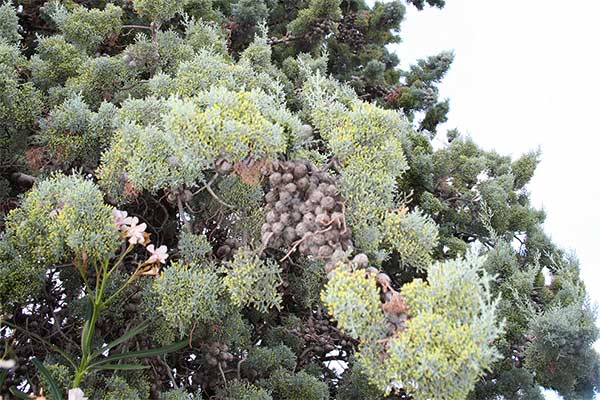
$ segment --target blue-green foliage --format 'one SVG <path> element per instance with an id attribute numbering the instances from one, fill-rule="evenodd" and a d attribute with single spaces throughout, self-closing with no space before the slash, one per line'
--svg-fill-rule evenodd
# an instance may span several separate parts
<path id="1" fill-rule="evenodd" d="M 178 13 L 183 11 L 184 0 L 133 0 L 133 6 L 136 13 L 152 22 L 159 23 L 165 22 L 173 18 Z"/>
<path id="2" fill-rule="evenodd" d="M 7 305 L 22 300 L 27 296 L 35 293 L 47 268 L 72 256 L 79 259 L 86 258 L 91 262 L 100 262 L 112 256 L 118 246 L 118 232 L 113 222 L 110 207 L 104 203 L 102 194 L 94 183 L 77 176 L 65 176 L 57 175 L 38 183 L 24 198 L 21 207 L 10 212 L 6 218 L 6 230 L 0 244 L 0 284 L 3 303 Z M 29 289 L 23 290 L 26 285 Z"/>
<path id="3" fill-rule="evenodd" d="M 141 33 L 137 34 L 135 38 L 135 42 L 128 46 L 125 50 L 122 57 L 123 63 L 131 70 L 141 74 L 153 74 L 156 72 L 164 72 L 171 73 L 175 71 L 181 62 L 189 60 L 194 57 L 194 48 L 189 44 L 177 33 L 173 31 L 161 31 L 156 34 L 156 39 L 152 40 L 148 35 Z"/>
<path id="4" fill-rule="evenodd" d="M 217 54 L 228 56 L 225 33 L 216 25 L 203 20 L 198 20 L 191 18 L 186 21 L 185 28 L 185 35 L 186 43 L 192 47 L 195 51 L 199 51 L 203 49 L 210 50 Z"/>
<path id="5" fill-rule="evenodd" d="M 49 363 L 48 360 L 43 364 L 48 371 L 51 377 L 56 383 L 60 387 L 68 387 L 70 382 L 70 372 L 68 368 L 64 365 L 57 363 Z M 48 388 L 50 384 L 49 380 L 43 375 L 41 375 L 41 380 L 44 387 Z M 47 400 L 58 400 L 53 395 L 52 391 L 48 391 L 50 392 L 45 395 Z"/>
<path id="6" fill-rule="evenodd" d="M 403 264 L 422 269 L 429 263 L 432 250 L 437 244 L 437 230 L 433 222 L 418 212 L 408 214 L 389 212 L 395 205 L 396 183 L 407 168 L 403 148 L 403 138 L 410 130 L 405 120 L 399 113 L 381 108 L 355 99 L 349 89 L 316 73 L 309 76 L 303 88 L 304 108 L 326 142 L 331 152 L 340 162 L 340 190 L 346 201 L 348 222 L 353 231 L 353 237 L 358 247 L 372 254 L 381 261 L 383 245 L 398 252 Z"/>
<path id="7" fill-rule="evenodd" d="M 19 71 L 26 66 L 26 60 L 20 55 L 17 45 L 10 43 L 5 37 L 0 37 L 0 160 L 11 161 L 25 149 L 30 134 L 42 112 L 43 102 L 42 95 L 31 82 L 21 82 Z M 13 9 L 4 5 L 1 12 Z"/>
<path id="8" fill-rule="evenodd" d="M 59 344 L 65 335 L 77 342 L 88 299 L 83 297 L 82 274 L 93 282 L 94 266 L 111 264 L 126 234 L 116 227 L 109 203 L 127 203 L 127 211 L 145 221 L 153 245 L 165 244 L 170 252 L 166 264 L 142 265 L 149 276 L 131 275 L 133 282 L 100 311 L 93 342 L 108 343 L 139 319 L 149 322 L 147 329 L 111 352 L 166 345 L 189 335 L 189 347 L 166 359 L 179 389 L 169 390 L 168 379 L 156 379 L 151 392 L 148 377 L 160 372 L 153 360 L 151 371 L 89 372 L 80 385 L 91 400 L 156 398 L 171 400 L 210 397 L 237 400 L 322 400 L 335 391 L 338 400 L 380 399 L 399 388 L 416 400 L 542 399 L 539 384 L 557 390 L 567 398 L 589 398 L 600 380 L 600 362 L 591 345 L 598 339 L 594 308 L 588 303 L 576 263 L 552 264 L 557 251 L 540 227 L 545 213 L 532 209 L 526 188 L 538 162 L 539 152 L 531 152 L 516 160 L 483 150 L 451 130 L 447 147 L 434 151 L 431 137 L 448 112 L 448 101 L 439 101 L 436 85 L 448 70 L 453 55 L 447 52 L 419 61 L 406 72 L 396 69 L 400 59 L 384 47 L 399 40 L 397 29 L 405 14 L 403 2 L 377 2 L 371 9 L 361 2 L 245 0 L 134 0 L 99 2 L 50 1 L 43 6 L 27 3 L 20 15 L 9 1 L 0 6 L 0 243 L 0 314 L 11 320 L 10 312 L 28 307 L 27 323 L 46 316 L 54 321 L 50 340 Z M 265 215 L 265 178 L 274 160 L 309 160 L 335 180 L 345 220 L 325 225 L 334 237 L 347 227 L 353 238 L 341 249 L 349 255 L 368 253 L 368 270 L 341 263 L 325 275 L 325 260 L 300 256 L 289 248 L 256 249 Z M 117 263 L 104 294 L 113 295 L 150 251 L 139 246 Z M 327 375 L 318 349 L 326 343 L 334 343 L 339 357 L 351 366 L 339 376 Z M 210 343 L 229 347 L 228 353 L 213 370 L 197 367 L 207 360 L 194 359 Z M 72 371 L 47 357 L 51 374 L 64 388 L 72 386 Z M 305 323 L 321 317 L 324 309 L 338 325 L 312 334 Z M 14 330 L 14 345 L 29 358 L 39 351 Z M 28 375 L 34 388 L 48 385 L 20 367 L 8 373 L 16 381 Z M 68 170 L 75 167 L 86 171 L 86 177 L 54 175 L 44 179 L 47 170 Z M 468 252 L 472 240 L 490 247 L 485 260 Z M 15 171 L 36 175 L 37 183 L 16 203 L 30 177 Z M 425 116 L 417 128 L 411 121 L 417 111 Z M 524 240 L 518 253 L 507 240 Z M 553 274 L 551 284 L 544 283 L 544 267 Z M 426 1 L 408 0 L 421 9 Z M 153 215 L 154 205 L 160 205 L 160 217 Z M 284 190 L 294 192 L 299 188 L 293 183 Z M 36 330 L 45 336 L 47 323 Z M 491 368 L 493 372 L 474 385 Z"/>
<path id="9" fill-rule="evenodd" d="M 225 263 L 221 271 L 226 274 L 223 279 L 223 283 L 229 293 L 232 303 L 238 306 L 250 306 L 263 313 L 272 308 L 280 309 L 282 297 L 278 290 L 278 286 L 282 283 L 281 276 L 281 268 L 277 263 L 270 259 L 262 260 L 257 255 L 247 248 L 243 248 L 236 251 L 233 260 Z"/>
<path id="10" fill-rule="evenodd" d="M 113 255 L 118 245 L 118 232 L 113 222 L 110 207 L 104 203 L 102 194 L 95 184 L 76 175 L 70 176 L 55 175 L 49 179 L 41 181 L 24 198 L 21 207 L 12 211 L 6 218 L 6 239 L 19 252 L 20 256 L 45 267 L 59 262 L 70 255 L 81 256 L 84 252 L 88 259 L 103 260 Z"/>
<path id="11" fill-rule="evenodd" d="M 232 175 L 223 177 L 216 186 L 215 192 L 220 199 L 227 204 L 231 206 L 231 218 L 222 222 L 230 229 L 233 236 L 244 238 L 243 240 L 249 243 L 260 241 L 260 229 L 265 219 L 265 212 L 263 208 L 263 200 L 264 194 L 261 185 L 246 183 L 238 176 Z M 213 216 L 221 205 L 217 203 L 214 203 L 203 211 Z"/>
<path id="12" fill-rule="evenodd" d="M 159 398 L 161 400 L 202 400 L 201 392 L 191 396 L 183 387 L 178 389 L 173 389 L 168 391 L 161 394 Z"/>
<path id="13" fill-rule="evenodd" d="M 483 273 L 483 260 L 470 253 L 465 260 L 453 260 L 428 266 L 428 283 L 418 279 L 403 286 L 401 292 L 407 304 L 410 317 L 406 323 L 406 328 L 391 337 L 385 337 L 384 326 L 384 316 L 379 306 L 379 296 L 373 277 L 360 270 L 353 273 L 340 268 L 333 271 L 331 279 L 323 293 L 323 301 L 340 326 L 352 336 L 361 338 L 361 347 L 357 357 L 361 370 L 379 390 L 389 392 L 395 384 L 399 384 L 417 399 L 460 399 L 466 397 L 483 371 L 491 366 L 498 354 L 491 344 L 501 331 L 496 315 L 497 303 L 492 297 L 489 276 Z"/>
<path id="14" fill-rule="evenodd" d="M 196 264 L 186 265 L 179 263 L 174 263 L 168 268 L 154 281 L 153 290 L 158 299 L 158 310 L 163 316 L 168 324 L 179 332 L 180 337 L 188 335 L 195 323 L 205 323 L 221 319 L 225 310 L 225 305 L 220 298 L 223 290 L 220 279 L 214 271 L 207 267 Z"/>
<path id="15" fill-rule="evenodd" d="M 254 26 L 261 22 L 265 21 L 268 15 L 268 8 L 265 0 L 237 0 L 232 7 L 232 16 L 242 25 L 247 25 Z"/>
<path id="16" fill-rule="evenodd" d="M 273 400 L 269 392 L 262 388 L 257 387 L 251 384 L 242 381 L 234 380 L 229 386 L 227 395 L 229 399 L 248 400 Z"/>
<path id="17" fill-rule="evenodd" d="M 9 42 L 6 38 L 0 38 L 0 65 L 3 65 L 2 69 L 7 71 L 12 69 L 23 68 L 26 64 L 26 58 L 22 55 L 18 46 Z"/>
<path id="18" fill-rule="evenodd" d="M 322 300 L 329 312 L 343 329 L 353 338 L 366 337 L 372 337 L 378 334 L 378 329 L 382 326 L 384 319 L 380 306 L 379 291 L 373 278 L 361 270 L 352 272 L 338 267 L 332 273 L 331 277 L 322 294 Z"/>
<path id="19" fill-rule="evenodd" d="M 476 400 L 496 400 L 500 395 L 507 400 L 544 400 L 545 398 L 539 386 L 536 384 L 534 375 L 526 368 L 519 368 L 513 367 L 501 372 L 494 381 L 490 380 L 486 380 L 479 384 L 475 391 L 470 394 L 469 399 Z"/>
<path id="20" fill-rule="evenodd" d="M 101 44 L 112 38 L 116 38 L 122 26 L 121 19 L 123 12 L 121 8 L 110 3 L 107 4 L 103 10 L 95 9 L 88 9 L 82 6 L 77 6 L 72 9 L 68 10 L 57 2 L 51 8 L 50 16 L 58 27 L 65 39 L 90 53 L 96 51 Z"/>
<path id="21" fill-rule="evenodd" d="M 595 308 L 583 297 L 567 305 L 556 304 L 537 316 L 531 321 L 529 330 L 534 339 L 526 351 L 526 365 L 536 373 L 536 377 L 542 385 L 554 389 L 567 396 L 571 396 L 582 382 L 597 382 L 597 378 L 590 375 L 596 373 L 594 366 L 598 361 L 597 355 L 592 348 L 593 343 L 597 340 L 599 331 L 595 324 L 596 316 Z"/>
<path id="22" fill-rule="evenodd" d="M 63 85 L 67 79 L 76 76 L 80 67 L 87 59 L 85 51 L 66 41 L 63 35 L 54 35 L 47 37 L 38 37 L 36 50 L 36 54 L 31 57 L 30 66 L 32 77 L 32 81 L 40 88 L 46 90 L 55 86 Z"/>
<path id="23" fill-rule="evenodd" d="M 40 124 L 41 130 L 40 138 L 44 144 L 48 145 L 53 154 L 54 158 L 65 166 L 77 164 L 95 168 L 99 162 L 101 152 L 109 145 L 112 136 L 114 124 L 113 119 L 116 112 L 115 106 L 110 103 L 103 102 L 97 112 L 92 112 L 81 96 L 77 95 L 67 100 L 59 106 L 54 108 Z"/>
<path id="24" fill-rule="evenodd" d="M 141 393 L 137 388 L 133 387 L 122 377 L 116 375 L 104 382 L 103 381 L 104 386 L 101 391 L 95 393 L 90 391 L 90 399 L 109 400 L 120 400 L 124 399 L 133 400 L 142 400 L 148 397 L 148 393 Z"/>
<path id="25" fill-rule="evenodd" d="M 286 148 L 286 122 L 295 123 L 295 119 L 281 121 L 287 115 L 278 113 L 279 105 L 259 89 L 248 92 L 232 92 L 222 87 L 199 93 L 193 98 L 170 97 L 165 103 L 166 109 L 158 123 L 145 126 L 134 121 L 126 122 L 118 129 L 111 147 L 104 155 L 99 173 L 102 186 L 116 199 L 124 199 L 123 186 L 128 183 L 140 191 L 144 189 L 154 192 L 163 188 L 175 188 L 184 184 L 192 187 L 204 179 L 204 170 L 213 166 L 215 159 L 222 157 L 233 163 L 242 160 L 250 154 L 257 159 L 269 159 Z"/>
<path id="26" fill-rule="evenodd" d="M 183 96 L 192 96 L 201 91 L 216 86 L 222 86 L 231 90 L 238 91 L 260 88 L 270 95 L 275 97 L 276 101 L 282 102 L 284 97 L 282 84 L 264 72 L 257 72 L 251 64 L 246 60 L 235 63 L 225 56 L 219 54 L 214 50 L 200 49 L 194 59 L 180 63 L 172 85 L 175 91 Z"/>
<path id="27" fill-rule="evenodd" d="M 206 256 L 213 250 L 206 236 L 201 234 L 193 234 L 186 231 L 182 231 L 178 243 L 178 247 L 181 259 L 186 263 L 192 263 L 194 262 L 199 263 L 205 260 Z"/>
<path id="28" fill-rule="evenodd" d="M 269 379 L 264 382 L 263 386 L 270 391 L 273 400 L 329 400 L 329 392 L 326 384 L 303 371 L 297 373 L 291 372 L 285 369 L 279 369 L 272 374 Z"/>
<path id="29" fill-rule="evenodd" d="M 85 101 L 94 109 L 98 107 L 102 101 L 108 101 L 114 104 L 118 104 L 124 101 L 130 96 L 137 97 L 143 94 L 146 90 L 143 84 L 137 80 L 137 72 L 129 67 L 122 61 L 121 57 L 117 57 L 99 56 L 101 57 L 90 58 L 79 66 L 77 75 L 69 78 L 66 82 L 64 88 L 57 88 L 50 93 L 52 102 L 56 104 L 73 95 L 80 93 Z"/>
<path id="30" fill-rule="evenodd" d="M 21 38 L 19 31 L 18 19 L 15 8 L 11 4 L 11 2 L 5 1 L 0 7 L 0 39 L 4 39 L 10 43 L 17 43 Z"/>
<path id="31" fill-rule="evenodd" d="M 297 18 L 292 21 L 288 24 L 288 31 L 294 34 L 299 35 L 306 34 L 309 30 L 314 29 L 315 24 L 324 20 L 338 21 L 341 17 L 340 2 L 339 0 L 311 0 L 308 5 L 308 7 L 301 10 L 298 14 Z"/>
<path id="32" fill-rule="evenodd" d="M 294 370 L 296 366 L 296 355 L 286 346 L 282 344 L 272 347 L 255 347 L 250 350 L 246 360 L 243 365 L 243 371 L 247 373 L 253 370 L 256 375 L 263 377 L 267 377 L 280 368 L 283 368 L 290 371 Z"/>
<path id="33" fill-rule="evenodd" d="M 343 373 L 336 399 L 339 400 L 379 400 L 384 396 L 383 392 L 370 382 L 368 376 L 363 373 L 357 364 L 354 364 Z"/>
<path id="34" fill-rule="evenodd" d="M 405 208 L 400 210 L 387 212 L 382 222 L 382 226 L 384 241 L 390 248 L 397 252 L 401 266 L 407 267 L 409 266 L 419 270 L 425 270 L 432 261 L 432 256 L 433 250 L 438 243 L 438 228 L 431 218 L 417 209 L 407 213 Z"/>

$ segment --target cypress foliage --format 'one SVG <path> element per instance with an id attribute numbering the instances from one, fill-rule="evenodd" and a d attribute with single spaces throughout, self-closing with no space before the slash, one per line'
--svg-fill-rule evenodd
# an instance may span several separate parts
<path id="1" fill-rule="evenodd" d="M 600 381 L 599 357 L 592 347 L 599 334 L 576 259 L 556 246 L 543 231 L 544 212 L 531 206 L 527 187 L 541 156 L 536 150 L 515 159 L 484 150 L 458 132 L 448 131 L 449 144 L 434 150 L 431 141 L 449 109 L 449 101 L 439 98 L 437 86 L 452 64 L 452 53 L 435 54 L 403 71 L 385 45 L 397 42 L 406 7 L 444 7 L 444 1 L 366 2 L 358 0 L 143 0 L 109 2 L 92 0 L 83 3 L 50 1 L 0 4 L 0 361 L 0 396 L 44 394 L 47 398 L 148 399 L 362 400 L 367 399 L 540 399 L 540 387 L 555 389 L 568 399 L 592 399 Z"/>

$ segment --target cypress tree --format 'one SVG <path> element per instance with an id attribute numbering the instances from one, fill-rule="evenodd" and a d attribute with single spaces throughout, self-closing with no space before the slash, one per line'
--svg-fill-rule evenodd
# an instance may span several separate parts
<path id="1" fill-rule="evenodd" d="M 592 399 L 599 386 L 600 364 L 592 345 L 598 338 L 595 309 L 588 299 L 576 258 L 555 245 L 542 230 L 545 213 L 532 207 L 527 188 L 541 156 L 536 150 L 515 159 L 482 149 L 471 139 L 451 130 L 448 145 L 435 150 L 431 142 L 449 109 L 449 100 L 439 98 L 437 86 L 452 64 L 452 52 L 433 55 L 404 70 L 386 45 L 400 41 L 400 28 L 407 7 L 444 7 L 444 0 L 376 2 L 329 0 L 141 0 L 108 2 L 93 0 L 85 2 L 6 2 L 0 6 L 0 346 L 0 396 L 107 399 L 340 399 L 542 399 L 540 387 L 555 389 L 567 399 Z"/>

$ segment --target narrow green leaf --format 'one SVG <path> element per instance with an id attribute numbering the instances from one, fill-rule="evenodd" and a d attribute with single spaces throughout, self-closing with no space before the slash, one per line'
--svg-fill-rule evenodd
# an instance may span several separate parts
<path id="1" fill-rule="evenodd" d="M 122 336 L 113 341 L 91 353 L 90 359 L 93 359 L 104 353 L 105 351 L 109 350 L 139 334 L 147 328 L 149 324 L 145 322 L 134 328 L 130 330 Z"/>
<path id="2" fill-rule="evenodd" d="M 113 355 L 95 362 L 89 365 L 89 368 L 94 368 L 100 365 L 107 363 L 113 362 L 130 358 L 141 358 L 157 356 L 179 350 L 183 348 L 188 344 L 188 340 L 184 340 L 163 347 L 151 349 L 136 351 Z"/>
<path id="3" fill-rule="evenodd" d="M 8 373 L 8 370 L 6 369 L 2 369 L 0 372 L 0 387 L 2 386 L 5 380 Z"/>
<path id="4" fill-rule="evenodd" d="M 133 364 L 103 364 L 93 367 L 89 368 L 90 372 L 92 370 L 139 370 L 146 369 L 150 367 L 149 365 Z"/>
<path id="5" fill-rule="evenodd" d="M 92 301 L 88 295 L 86 305 L 86 315 L 85 322 L 82 329 L 81 340 L 82 357 L 85 358 L 89 353 L 89 349 L 87 345 L 87 341 L 89 332 L 94 327 L 91 327 L 91 322 L 93 314 L 93 306 Z"/>
<path id="6" fill-rule="evenodd" d="M 16 397 L 16 398 L 21 399 L 31 400 L 31 397 L 23 392 L 19 390 L 14 386 L 11 386 L 9 389 L 10 393 Z"/>
<path id="7" fill-rule="evenodd" d="M 24 333 L 28 336 L 39 341 L 58 353 L 75 369 L 79 368 L 78 367 L 74 360 L 63 350 L 57 346 L 44 339 L 38 335 L 16 325 L 6 321 L 1 322 L 12 328 L 20 331 Z"/>
<path id="8" fill-rule="evenodd" d="M 61 392 L 58 385 L 44 365 L 36 358 L 32 358 L 31 360 L 38 370 L 46 379 L 49 385 L 49 390 L 55 400 L 63 400 Z"/>

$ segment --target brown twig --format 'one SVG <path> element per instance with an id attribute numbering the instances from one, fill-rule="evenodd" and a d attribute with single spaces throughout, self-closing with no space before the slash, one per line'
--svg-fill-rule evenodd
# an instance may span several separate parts
<path id="1" fill-rule="evenodd" d="M 226 203 L 219 198 L 215 193 L 210 186 L 206 186 L 206 189 L 216 201 L 225 207 L 230 208 L 234 208 L 234 207 Z"/>
<path id="2" fill-rule="evenodd" d="M 182 199 L 181 198 L 181 194 L 177 194 L 177 202 L 179 214 L 179 217 L 186 229 L 189 233 L 192 233 L 193 231 L 192 227 L 190 223 L 185 217 L 185 211 L 183 205 Z"/>
<path id="3" fill-rule="evenodd" d="M 247 357 L 245 355 L 238 361 L 236 371 L 237 369 L 237 376 L 238 380 L 241 380 L 241 364 L 245 361 Z"/>
<path id="4" fill-rule="evenodd" d="M 160 363 L 166 368 L 167 372 L 168 375 L 175 389 L 179 388 L 178 387 L 177 383 L 173 375 L 170 367 L 167 362 L 160 357 L 159 355 L 157 358 Z"/>
<path id="5" fill-rule="evenodd" d="M 218 363 L 218 367 L 225 384 L 227 384 L 227 381 L 223 370 L 220 363 Z"/>
<path id="6" fill-rule="evenodd" d="M 140 25 L 130 24 L 128 25 L 123 25 L 122 28 L 134 28 L 150 30 L 151 32 L 152 28 L 150 26 Z"/>

